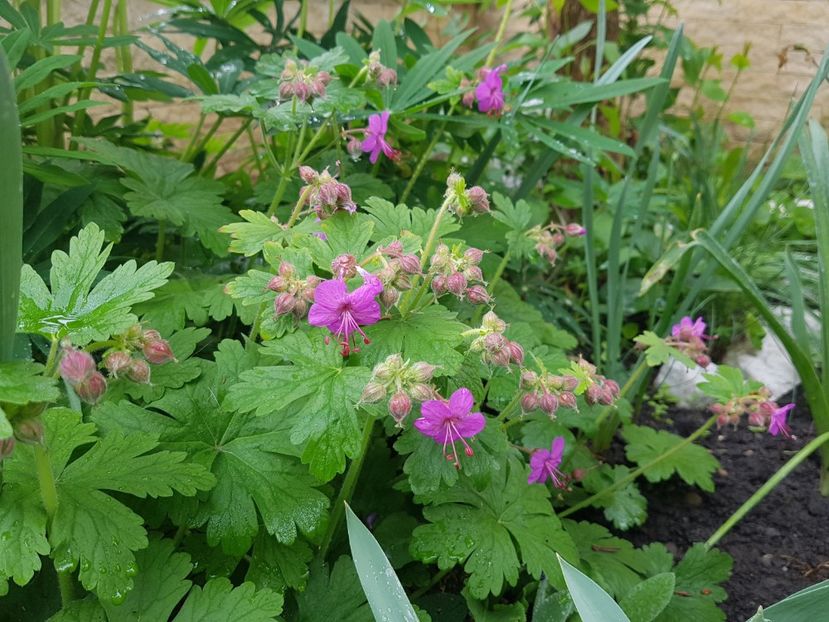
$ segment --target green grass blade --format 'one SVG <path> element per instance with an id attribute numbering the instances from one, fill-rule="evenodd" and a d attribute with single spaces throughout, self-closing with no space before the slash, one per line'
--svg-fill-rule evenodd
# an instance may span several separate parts
<path id="1" fill-rule="evenodd" d="M 825 616 L 826 612 L 829 608 L 829 580 L 818 583 L 793 594 L 765 609 L 763 613 L 766 620 L 770 622 L 801 622 L 805 620 L 818 620 Z"/>
<path id="2" fill-rule="evenodd" d="M 418 618 L 399 580 L 380 545 L 371 533 L 354 513 L 346 504 L 346 515 L 348 535 L 354 563 L 362 586 L 373 614 L 378 622 L 417 622 Z"/>
<path id="3" fill-rule="evenodd" d="M 789 287 L 789 302 L 792 311 L 791 322 L 792 333 L 801 349 L 807 354 L 811 354 L 812 350 L 806 324 L 806 316 L 805 301 L 802 280 L 790 249 L 786 249 L 784 260 L 785 272 Z"/>
<path id="4" fill-rule="evenodd" d="M 595 582 L 565 560 L 557 555 L 571 597 L 583 622 L 630 622 L 629 618 L 614 600 Z"/>
<path id="5" fill-rule="evenodd" d="M 0 168 L 0 189 L 3 199 L 0 203 L 0 276 L 0 361 L 10 360 L 12 356 L 17 319 L 20 271 L 22 262 L 22 207 L 23 201 L 22 176 L 21 136 L 16 105 L 16 96 L 5 53 L 0 47 L 0 151 L 3 155 L 3 164 Z"/>
<path id="6" fill-rule="evenodd" d="M 829 322 L 827 318 L 829 314 L 829 140 L 826 133 L 818 122 L 810 121 L 808 134 L 805 133 L 801 140 L 801 152 L 809 179 L 814 205 L 814 212 L 816 224 L 816 237 L 818 256 L 818 293 L 821 318 L 821 354 L 822 376 L 824 387 L 829 387 Z"/>

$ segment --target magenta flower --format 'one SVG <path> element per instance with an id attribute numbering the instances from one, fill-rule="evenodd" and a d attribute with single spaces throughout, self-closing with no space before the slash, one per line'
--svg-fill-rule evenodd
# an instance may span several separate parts
<path id="1" fill-rule="evenodd" d="M 364 138 L 361 144 L 361 148 L 364 153 L 370 153 L 369 159 L 372 164 L 376 162 L 381 152 L 394 161 L 398 156 L 398 152 L 389 145 L 385 138 L 388 131 L 388 122 L 390 115 L 389 111 L 384 111 L 378 114 L 368 116 L 368 127 Z"/>
<path id="2" fill-rule="evenodd" d="M 503 89 L 503 82 L 500 74 L 506 70 L 506 65 L 501 65 L 492 69 L 485 68 L 480 71 L 481 80 L 475 90 L 475 96 L 478 102 L 478 108 L 480 112 L 491 114 L 499 114 L 503 109 L 505 99 Z"/>
<path id="3" fill-rule="evenodd" d="M 466 455 L 471 457 L 475 453 L 465 439 L 473 437 L 482 431 L 486 424 L 486 418 L 479 412 L 471 412 L 475 401 L 470 391 L 465 388 L 460 388 L 453 393 L 448 401 L 440 400 L 427 400 L 421 406 L 421 417 L 414 422 L 414 427 L 424 435 L 430 437 L 438 444 L 442 444 L 444 455 L 448 460 L 453 462 L 456 468 L 460 468 L 455 442 L 460 440 L 464 446 Z M 447 454 L 447 445 L 451 445 L 452 452 Z"/>
<path id="4" fill-rule="evenodd" d="M 348 356 L 351 351 L 359 351 L 359 348 L 353 348 L 351 339 L 354 333 L 362 335 L 365 344 L 371 343 L 361 327 L 377 323 L 381 317 L 381 308 L 375 297 L 383 291 L 383 285 L 377 277 L 363 270 L 359 270 L 365 283 L 349 294 L 345 281 L 341 279 L 326 280 L 316 286 L 314 293 L 314 303 L 310 309 L 308 317 L 309 323 L 314 326 L 327 328 L 336 335 L 342 348 L 342 356 Z"/>
<path id="5" fill-rule="evenodd" d="M 791 438 L 791 432 L 786 422 L 788 414 L 794 407 L 795 403 L 791 403 L 784 406 L 777 408 L 772 412 L 768 429 L 769 433 L 774 436 L 781 434 L 786 438 Z"/>
<path id="6" fill-rule="evenodd" d="M 534 452 L 530 459 L 531 472 L 528 478 L 528 483 L 545 483 L 549 477 L 553 483 L 557 488 L 564 488 L 566 484 L 565 477 L 558 468 L 561 462 L 566 440 L 561 435 L 553 439 L 550 450 L 543 449 L 539 449 Z"/>
<path id="7" fill-rule="evenodd" d="M 709 337 L 705 334 L 706 324 L 701 316 L 694 321 L 690 316 L 686 316 L 681 319 L 679 324 L 672 326 L 672 337 L 687 340 L 693 337 L 703 339 Z"/>

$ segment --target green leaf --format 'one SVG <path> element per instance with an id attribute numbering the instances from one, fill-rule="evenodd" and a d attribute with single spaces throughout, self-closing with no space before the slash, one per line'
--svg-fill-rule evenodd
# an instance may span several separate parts
<path id="1" fill-rule="evenodd" d="M 647 579 L 629 591 L 619 603 L 620 606 L 633 622 L 652 622 L 665 608 L 674 596 L 676 578 L 672 572 L 658 574 Z"/>
<path id="2" fill-rule="evenodd" d="M 50 547 L 45 535 L 47 520 L 46 513 L 41 504 L 39 496 L 34 488 L 36 483 L 31 481 L 15 483 L 13 478 L 7 476 L 0 497 L 0 583 L 12 578 L 17 585 L 26 585 L 41 567 L 41 556 L 49 555 Z"/>
<path id="3" fill-rule="evenodd" d="M 594 580 L 613 596 L 618 597 L 626 593 L 640 582 L 641 556 L 627 540 L 615 537 L 603 526 L 584 521 L 578 522 L 566 520 L 563 525 L 577 546 L 580 558 Z M 669 555 L 668 570 L 672 564 Z"/>
<path id="4" fill-rule="evenodd" d="M 799 591 L 764 609 L 758 620 L 752 619 L 748 622 L 796 622 L 800 620 L 818 620 L 826 610 L 827 600 L 829 596 L 829 580 L 826 580 Z"/>
<path id="5" fill-rule="evenodd" d="M 294 445 L 303 447 L 302 460 L 309 465 L 312 475 L 323 481 L 328 481 L 344 469 L 346 457 L 354 458 L 359 450 L 361 430 L 355 407 L 371 374 L 368 368 L 346 366 L 337 348 L 324 342 L 323 331 L 313 331 L 310 336 L 302 331 L 290 334 L 281 339 L 267 342 L 262 352 L 294 364 L 256 368 L 241 374 L 240 381 L 231 388 L 225 406 L 243 412 L 255 411 L 259 415 L 278 415 L 292 428 L 290 439 Z"/>
<path id="6" fill-rule="evenodd" d="M 11 362 L 0 362 L 0 403 L 4 402 L 11 404 L 24 405 L 31 402 L 44 402 L 57 400 L 60 394 L 55 379 L 43 375 L 43 366 L 34 362 L 24 361 L 13 361 Z M 0 438 L 5 438 L 1 431 Z"/>
<path id="7" fill-rule="evenodd" d="M 363 257 L 372 234 L 374 223 L 370 218 L 362 214 L 339 213 L 322 222 L 321 227 L 326 236 L 325 241 L 315 236 L 309 236 L 304 240 L 310 248 L 315 264 L 326 271 L 330 272 L 332 262 L 338 255 L 347 254 L 354 256 L 359 262 Z"/>
<path id="8" fill-rule="evenodd" d="M 283 544 L 276 539 L 261 532 L 255 541 L 248 570 L 244 580 L 251 581 L 261 587 L 267 586 L 282 592 L 287 588 L 301 591 L 305 589 L 309 574 L 308 566 L 313 556 L 313 552 L 308 544 L 302 540 L 298 539 L 291 544 Z"/>
<path id="9" fill-rule="evenodd" d="M 688 550 L 683 558 L 674 569 L 676 580 L 674 596 L 668 605 L 656 619 L 655 622 L 672 622 L 676 620 L 693 620 L 703 622 L 721 622 L 725 620 L 725 615 L 716 605 L 726 599 L 726 591 L 717 584 L 727 581 L 731 573 L 732 561 L 731 556 L 716 550 L 707 550 L 703 544 L 695 544 Z"/>
<path id="10" fill-rule="evenodd" d="M 465 340 L 460 333 L 468 328 L 456 319 L 457 314 L 439 305 L 431 305 L 421 310 L 411 313 L 406 318 L 396 317 L 381 321 L 365 330 L 372 343 L 363 348 L 360 357 L 364 364 L 372 366 L 384 360 L 388 356 L 395 353 L 401 353 L 404 358 L 413 362 L 422 361 L 439 366 L 436 372 L 437 376 L 452 375 L 458 371 L 464 360 L 464 354 L 455 349 Z"/>
<path id="11" fill-rule="evenodd" d="M 274 218 L 269 217 L 265 213 L 249 210 L 241 210 L 238 215 L 246 222 L 237 222 L 223 225 L 220 229 L 221 233 L 230 234 L 231 239 L 229 251 L 251 256 L 260 252 L 268 241 L 278 241 L 306 233 L 319 230 L 319 225 L 312 219 L 305 219 L 288 230 Z"/>
<path id="12" fill-rule="evenodd" d="M 677 348 L 667 344 L 663 338 L 650 331 L 646 331 L 641 335 L 636 337 L 634 341 L 638 344 L 646 347 L 645 352 L 647 365 L 651 367 L 668 364 L 674 359 L 690 369 L 696 369 L 696 363 L 689 357 Z"/>
<path id="13" fill-rule="evenodd" d="M 371 533 L 354 513 L 350 507 L 346 506 L 347 527 L 350 546 L 355 566 L 361 585 L 376 619 L 398 620 L 402 622 L 417 622 L 418 618 L 399 580 L 380 545 Z"/>
<path id="14" fill-rule="evenodd" d="M 421 101 L 430 95 L 431 91 L 425 86 L 439 74 L 443 72 L 447 64 L 456 50 L 467 38 L 472 31 L 467 31 L 458 35 L 451 40 L 442 48 L 420 57 L 413 67 L 401 78 L 399 86 L 395 93 L 390 110 L 397 112 L 401 111 Z"/>
<path id="15" fill-rule="evenodd" d="M 711 477 L 720 464 L 706 448 L 691 443 L 686 445 L 647 469 L 643 475 L 651 482 L 658 482 L 670 478 L 675 472 L 688 484 L 697 486 L 706 491 L 711 492 L 715 489 Z M 664 430 L 657 430 L 644 426 L 626 425 L 622 433 L 627 443 L 626 450 L 627 458 L 643 467 L 672 449 L 685 439 Z"/>
<path id="16" fill-rule="evenodd" d="M 482 490 L 475 490 L 468 478 L 463 478 L 453 488 L 425 496 L 430 503 L 422 512 L 429 523 L 418 527 L 413 531 L 411 550 L 415 557 L 427 563 L 435 562 L 442 571 L 462 563 L 469 576 L 467 586 L 472 597 L 481 599 L 500 594 L 506 585 L 516 585 L 521 567 L 525 566 L 529 574 L 538 580 L 543 572 L 552 578 L 560 577 L 555 553 L 561 553 L 572 560 L 578 557 L 573 542 L 561 526 L 550 505 L 548 489 L 527 483 L 527 469 L 513 458 L 494 474 L 488 486 Z"/>
<path id="17" fill-rule="evenodd" d="M 704 374 L 705 381 L 698 385 L 699 389 L 705 394 L 710 396 L 720 403 L 725 404 L 733 399 L 748 395 L 763 387 L 761 382 L 745 379 L 740 369 L 724 365 L 720 365 L 715 373 Z"/>
<path id="18" fill-rule="evenodd" d="M 109 255 L 112 246 L 102 249 L 105 234 L 94 224 L 90 224 L 71 239 L 69 253 L 57 250 L 52 253 L 52 267 L 50 275 L 51 291 L 31 267 L 24 264 L 21 275 L 21 292 L 19 314 L 19 331 L 57 338 L 69 337 L 75 345 L 83 345 L 93 340 L 106 340 L 113 334 L 124 331 L 137 321 L 137 317 L 129 311 L 131 306 L 152 297 L 152 291 L 165 283 L 173 268 L 173 264 L 151 261 L 138 268 L 134 260 L 129 260 L 93 284 Z"/>
<path id="19" fill-rule="evenodd" d="M 496 192 L 492 194 L 494 208 L 491 214 L 493 218 L 501 222 L 514 231 L 523 232 L 529 227 L 532 217 L 532 212 L 528 204 L 523 199 L 514 204 L 508 197 Z"/>
<path id="20" fill-rule="evenodd" d="M 194 586 L 173 622 L 197 622 L 211 620 L 232 620 L 236 622 L 271 622 L 282 612 L 283 596 L 268 589 L 257 590 L 253 583 L 245 583 L 235 588 L 227 578 L 213 578 L 202 587 Z"/>
<path id="21" fill-rule="evenodd" d="M 624 612 L 602 588 L 575 567 L 559 556 L 558 560 L 561 566 L 568 589 L 583 622 L 631 622 Z"/>
<path id="22" fill-rule="evenodd" d="M 199 326 L 206 324 L 208 320 L 223 321 L 232 314 L 234 307 L 233 299 L 223 290 L 228 277 L 198 274 L 192 274 L 182 278 L 171 280 L 165 285 L 155 291 L 155 296 L 151 301 L 137 305 L 133 309 L 147 324 L 157 330 L 163 335 L 168 335 L 183 328 L 188 320 Z"/>
<path id="23" fill-rule="evenodd" d="M 611 522 L 617 529 L 624 531 L 643 524 L 647 517 L 647 502 L 634 481 L 629 483 L 597 499 L 593 505 L 603 509 L 605 518 Z M 597 468 L 590 470 L 582 483 L 588 493 L 596 493 L 627 477 L 631 471 L 628 467 L 621 465 L 602 465 Z"/>
<path id="24" fill-rule="evenodd" d="M 467 592 L 464 593 L 467 606 L 474 622 L 525 622 L 527 619 L 526 607 L 520 602 L 508 604 L 495 604 L 490 607 L 488 602 L 471 598 Z"/>
<path id="25" fill-rule="evenodd" d="M 336 612 L 337 622 L 374 622 L 374 618 L 361 589 L 358 576 L 352 560 L 346 556 L 341 556 L 329 570 L 318 561 L 312 563 L 308 584 L 305 591 L 295 594 L 299 609 L 297 622 L 330 622 L 332 612 Z"/>
<path id="26" fill-rule="evenodd" d="M 378 241 L 388 238 L 399 238 L 406 230 L 426 240 L 435 221 L 438 211 L 433 209 L 425 210 L 418 207 L 409 208 L 401 204 L 396 206 L 388 201 L 374 197 L 367 200 L 362 207 L 369 214 L 375 222 L 373 240 Z M 452 218 L 445 216 L 442 220 L 437 233 L 437 237 L 444 237 L 460 229 L 460 225 Z"/>

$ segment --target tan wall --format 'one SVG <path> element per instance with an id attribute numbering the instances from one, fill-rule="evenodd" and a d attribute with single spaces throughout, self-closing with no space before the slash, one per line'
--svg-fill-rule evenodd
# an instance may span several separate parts
<path id="1" fill-rule="evenodd" d="M 829 41 L 829 0 L 672 0 L 679 15 L 664 22 L 671 25 L 684 22 L 687 35 L 699 46 L 718 46 L 724 56 L 723 69 L 723 84 L 726 89 L 734 75 L 734 69 L 727 61 L 747 43 L 752 45 L 749 57 L 751 65 L 740 78 L 725 110 L 747 111 L 756 119 L 755 140 L 766 143 L 780 127 L 790 105 L 807 87 Z M 813 117 L 825 123 L 829 120 L 829 86 L 824 85 L 815 102 Z M 734 127 L 733 134 L 739 141 L 749 137 L 749 130 Z M 803 47 L 808 53 L 794 51 L 794 46 Z M 788 59 L 781 67 L 781 57 L 784 53 Z"/>

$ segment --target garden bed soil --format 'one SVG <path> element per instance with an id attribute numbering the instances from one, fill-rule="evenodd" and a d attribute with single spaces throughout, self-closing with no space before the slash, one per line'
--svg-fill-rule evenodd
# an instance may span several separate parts
<path id="1" fill-rule="evenodd" d="M 802 464 L 719 542 L 718 547 L 732 556 L 734 563 L 731 578 L 724 586 L 729 597 L 721 606 L 726 613 L 728 622 L 744 622 L 762 605 L 767 606 L 792 593 L 829 577 L 829 539 L 825 536 L 829 521 L 829 499 L 821 496 L 818 489 L 819 463 L 815 454 Z M 799 402 L 790 421 L 794 439 L 784 439 L 748 430 L 744 422 L 736 429 L 729 427 L 714 431 L 700 441 L 720 460 L 721 468 L 713 477 L 717 488 L 713 494 L 685 485 L 677 479 L 654 485 L 642 481 L 642 491 L 648 499 L 648 519 L 641 528 L 622 534 L 637 545 L 658 541 L 665 543 L 675 553 L 683 553 L 692 543 L 704 541 L 746 500 L 799 449 L 815 436 L 806 405 Z M 647 424 L 685 436 L 690 434 L 710 416 L 708 412 L 674 410 L 659 420 L 648 419 Z"/>

